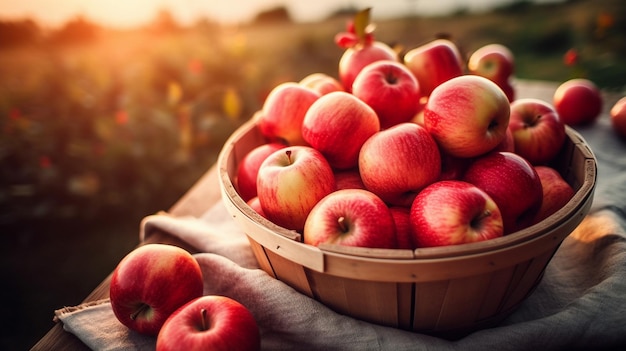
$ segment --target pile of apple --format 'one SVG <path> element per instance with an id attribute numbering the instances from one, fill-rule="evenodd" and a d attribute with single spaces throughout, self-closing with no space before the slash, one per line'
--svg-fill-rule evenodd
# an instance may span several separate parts
<path id="1" fill-rule="evenodd" d="M 563 88 L 554 105 L 537 99 L 516 99 L 511 80 L 514 70 L 513 55 L 504 45 L 492 44 L 475 51 L 466 63 L 453 41 L 440 38 L 410 50 L 402 56 L 385 44 L 375 40 L 368 10 L 363 10 L 335 38 L 336 43 L 346 49 L 338 64 L 338 79 L 326 73 L 314 73 L 297 82 L 285 82 L 274 87 L 252 120 L 268 142 L 253 149 L 240 161 L 235 182 L 240 195 L 260 215 L 280 226 L 301 233 L 305 244 L 334 244 L 378 248 L 410 249 L 475 242 L 503 236 L 536 224 L 563 207 L 576 192 L 550 164 L 559 153 L 566 139 L 565 124 L 555 106 L 578 118 L 588 118 L 600 113 L 593 99 L 587 99 L 588 109 L 574 108 L 581 103 Z M 598 90 L 587 89 L 588 94 L 600 96 Z"/>
<path id="2" fill-rule="evenodd" d="M 203 295 L 203 273 L 197 260 L 188 251 L 176 246 L 164 244 L 146 244 L 135 249 L 121 260 L 112 275 L 110 285 L 110 303 L 115 316 L 123 325 L 137 333 L 156 337 L 156 351 L 188 350 L 238 350 L 255 351 L 260 349 L 260 332 L 254 316 L 244 305 L 229 297 L 214 295 Z"/>

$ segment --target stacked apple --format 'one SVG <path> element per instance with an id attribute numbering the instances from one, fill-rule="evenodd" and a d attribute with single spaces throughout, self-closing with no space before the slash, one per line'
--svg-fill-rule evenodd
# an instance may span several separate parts
<path id="1" fill-rule="evenodd" d="M 471 70 L 467 70 L 458 49 L 451 40 L 438 39 L 407 52 L 402 58 L 386 45 L 375 40 L 368 10 L 358 13 L 346 32 L 336 35 L 335 41 L 346 50 L 339 63 L 338 78 L 317 72 L 297 83 L 291 82 L 276 85 L 253 120 L 268 142 L 251 151 L 239 164 L 236 184 L 243 199 L 261 215 L 278 225 L 301 233 L 306 245 L 336 244 L 365 247 L 410 249 L 475 242 L 507 235 L 537 223 L 564 206 L 574 194 L 574 190 L 550 165 L 561 149 L 566 139 L 565 125 L 552 105 L 536 99 L 515 99 L 510 80 L 513 70 L 512 54 L 501 45 L 489 45 L 471 56 Z"/>
<path id="2" fill-rule="evenodd" d="M 203 277 L 200 265 L 188 251 L 172 245 L 160 244 L 149 244 L 138 247 L 123 258 L 113 272 L 110 285 L 110 303 L 115 316 L 125 326 L 138 333 L 156 337 L 156 349 L 160 351 L 175 350 L 256 350 L 260 349 L 260 336 L 258 327 L 252 314 L 245 306 L 234 300 L 225 296 L 203 295 Z"/>

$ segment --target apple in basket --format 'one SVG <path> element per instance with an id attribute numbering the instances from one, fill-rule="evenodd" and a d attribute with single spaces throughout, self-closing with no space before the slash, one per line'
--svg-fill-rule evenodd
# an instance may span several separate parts
<path id="1" fill-rule="evenodd" d="M 552 160 L 560 151 L 566 139 L 565 126 L 553 106 L 542 100 L 531 98 L 519 99 L 511 103 L 511 111 L 509 123 L 509 129 L 513 135 L 515 152 L 526 159 L 534 165 L 541 164 L 545 164 Z"/>
<path id="2" fill-rule="evenodd" d="M 377 196 L 372 192 L 362 189 L 343 189 L 334 192 L 321 199 L 317 205 L 312 209 L 306 221 L 303 233 L 304 243 L 317 246 L 323 243 L 372 248 L 395 248 L 396 244 L 394 220 L 388 206 Z"/>
<path id="3" fill-rule="evenodd" d="M 356 77 L 364 67 L 376 61 L 385 60 L 399 61 L 398 54 L 388 45 L 382 42 L 375 40 L 374 33 L 374 26 L 370 26 L 370 13 L 371 9 L 368 8 L 356 13 L 354 21 L 348 23 L 346 32 L 337 33 L 335 37 L 335 43 L 340 47 L 345 49 L 340 59 L 338 69 L 339 75 L 339 79 L 347 92 L 352 92 L 353 83 Z"/>
<path id="4" fill-rule="evenodd" d="M 435 141 L 425 128 L 412 122 L 405 122 L 381 131 L 370 137 L 363 145 L 360 152 L 358 166 L 361 178 L 366 188 L 377 195 L 388 204 L 409 207 L 415 195 L 422 189 L 439 178 L 441 170 L 441 159 L 439 149 Z"/>
<path id="5" fill-rule="evenodd" d="M 424 108 L 424 125 L 443 150 L 450 155 L 458 157 L 475 157 L 492 150 L 505 139 L 510 117 L 510 104 L 504 92 L 493 82 L 486 78 L 474 75 L 465 75 L 453 78 L 441 84 L 433 90 Z"/>
<path id="6" fill-rule="evenodd" d="M 358 163 L 359 152 L 364 142 L 372 135 L 380 130 L 380 123 L 375 111 L 364 102 L 348 92 L 332 92 L 321 97 L 311 105 L 304 118 L 302 125 L 302 135 L 305 141 L 311 146 L 322 153 L 330 165 L 335 169 L 348 169 L 356 167 Z"/>
<path id="7" fill-rule="evenodd" d="M 626 138 L 626 97 L 623 97 L 617 101 L 613 106 L 610 111 L 611 125 L 615 132 L 622 137 Z"/>
<path id="8" fill-rule="evenodd" d="M 317 72 L 308 75 L 301 80 L 300 80 L 299 84 L 311 89 L 317 92 L 321 95 L 324 95 L 330 92 L 337 91 L 344 91 L 343 85 L 335 78 L 325 73 Z"/>
<path id="9" fill-rule="evenodd" d="M 453 245 L 482 241 L 503 236 L 503 220 L 499 209 L 494 200 L 484 191 L 472 184 L 457 180 L 445 180 L 433 183 L 421 191 L 416 197 L 410 209 L 410 221 L 412 240 L 417 247 L 429 247 Z"/>
<path id="10" fill-rule="evenodd" d="M 534 223 L 537 223 L 553 214 L 567 204 L 574 195 L 575 193 L 574 189 L 565 181 L 557 170 L 549 166 L 537 165 L 535 169 L 542 183 L 543 195 L 542 205 L 536 216 Z"/>
<path id="11" fill-rule="evenodd" d="M 267 157 L 259 168 L 257 180 L 257 193 L 265 217 L 274 223 L 287 229 L 302 231 L 307 217 L 312 208 L 325 196 L 334 191 L 336 187 L 333 170 L 328 162 L 318 150 L 308 146 L 291 146 L 276 151 Z"/>
<path id="12" fill-rule="evenodd" d="M 553 104 L 561 119 L 564 123 L 571 126 L 589 124 L 593 123 L 599 116 L 602 110 L 603 101 L 600 90 L 592 81 L 582 78 L 576 78 L 567 81 L 558 86 L 553 96 Z"/>
<path id="13" fill-rule="evenodd" d="M 363 68 L 354 81 L 352 89 L 352 94 L 372 107 L 378 116 L 381 128 L 385 129 L 402 122 L 409 122 L 418 112 L 421 108 L 419 102 L 421 97 L 419 83 L 411 71 L 404 65 L 398 62 L 385 60 L 372 63 Z"/>
<path id="14" fill-rule="evenodd" d="M 482 46 L 472 53 L 468 60 L 467 68 L 469 73 L 482 76 L 489 79 L 497 84 L 506 94 L 510 102 L 515 101 L 515 92 L 511 83 L 511 79 L 515 70 L 514 56 L 507 46 L 497 43 L 493 43 Z"/>
<path id="15" fill-rule="evenodd" d="M 238 165 L 236 181 L 238 190 L 240 195 L 245 202 L 257 196 L 256 183 L 259 168 L 265 158 L 275 151 L 286 147 L 285 144 L 274 142 L 264 144 L 260 145 L 247 153 Z"/>
<path id="16" fill-rule="evenodd" d="M 509 152 L 493 152 L 475 159 L 466 171 L 462 179 L 476 186 L 484 191 L 493 199 L 500 210 L 502 216 L 505 235 L 524 228 L 533 224 L 536 215 L 542 204 L 543 193 L 541 181 L 534 167 L 525 159 L 517 154 Z"/>
<path id="17" fill-rule="evenodd" d="M 117 319 L 128 328 L 143 334 L 156 336 L 168 317 L 177 309 L 188 302 L 202 295 L 203 291 L 203 279 L 201 270 L 197 261 L 189 252 L 177 246 L 162 244 L 146 244 L 133 250 L 119 262 L 112 275 L 110 285 L 110 301 L 112 309 Z"/>
<path id="18" fill-rule="evenodd" d="M 246 307 L 237 301 L 226 296 L 208 295 L 192 300 L 172 313 L 163 326 L 157 337 L 156 346 L 156 351 L 173 351 L 177 350 L 194 351 L 206 350 L 223 351 L 235 350 L 246 351 L 255 351 L 260 349 L 260 331 L 254 316 Z"/>
<path id="19" fill-rule="evenodd" d="M 410 50 L 404 55 L 404 64 L 414 75 L 419 83 L 422 96 L 429 96 L 436 87 L 452 78 L 463 75 L 463 63 L 460 52 L 457 47 L 452 41 L 445 39 L 437 39 L 430 42 Z"/>
<path id="20" fill-rule="evenodd" d="M 272 141 L 285 143 L 289 145 L 306 145 L 301 133 L 302 123 L 307 110 L 320 96 L 318 92 L 293 82 L 285 82 L 274 87 L 267 96 L 258 117 L 257 122 L 260 130 L 265 137 Z"/>

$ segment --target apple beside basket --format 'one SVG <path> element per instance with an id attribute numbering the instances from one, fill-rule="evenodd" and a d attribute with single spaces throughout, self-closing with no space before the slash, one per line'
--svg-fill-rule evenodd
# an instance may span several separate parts
<path id="1" fill-rule="evenodd" d="M 544 270 L 563 240 L 574 230 L 587 214 L 592 203 L 597 173 L 595 157 L 583 138 L 568 126 L 566 143 L 553 165 L 577 192 L 567 205 L 540 223 L 503 237 L 481 242 L 461 245 L 410 250 L 372 249 L 330 245 L 315 247 L 302 243 L 300 234 L 273 224 L 252 210 L 237 193 L 235 179 L 238 163 L 249 151 L 266 141 L 251 119 L 232 134 L 225 144 L 218 158 L 219 178 L 223 201 L 237 224 L 247 235 L 258 263 L 264 271 L 304 294 L 317 300 L 337 312 L 373 323 L 454 339 L 478 329 L 494 326 L 516 309 L 525 298 L 531 294 L 543 276 Z"/>

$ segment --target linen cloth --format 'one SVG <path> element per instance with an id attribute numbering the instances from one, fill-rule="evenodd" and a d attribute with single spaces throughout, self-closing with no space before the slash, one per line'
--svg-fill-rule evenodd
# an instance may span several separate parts
<path id="1" fill-rule="evenodd" d="M 255 317 L 261 329 L 262 349 L 269 350 L 523 350 L 623 349 L 626 344 L 626 187 L 626 142 L 614 136 L 605 113 L 594 126 L 577 129 L 590 145 L 598 161 L 598 177 L 594 201 L 591 211 L 578 228 L 566 238 L 546 269 L 544 277 L 535 290 L 516 311 L 496 327 L 475 332 L 459 340 L 452 341 L 368 323 L 335 313 L 318 302 L 299 293 L 259 269 L 244 234 L 240 231 L 227 213 L 221 201 L 199 218 L 175 218 L 164 213 L 146 217 L 142 223 L 140 235 L 142 239 L 158 229 L 171 233 L 200 250 L 195 256 L 202 268 L 204 276 L 204 294 L 218 294 L 232 297 L 249 308 Z M 120 324 L 114 316 L 107 300 L 84 306 L 63 309 L 56 312 L 56 317 L 63 322 L 66 330 L 73 333 L 94 350 L 153 350 L 157 339 L 136 334 Z"/>

